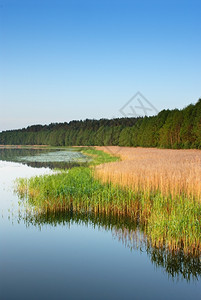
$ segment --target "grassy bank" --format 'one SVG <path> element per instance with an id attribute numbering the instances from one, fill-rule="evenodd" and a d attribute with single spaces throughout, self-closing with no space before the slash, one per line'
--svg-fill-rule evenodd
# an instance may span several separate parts
<path id="1" fill-rule="evenodd" d="M 103 183 L 94 176 L 94 168 L 88 168 L 80 167 L 65 171 L 56 174 L 34 177 L 28 180 L 24 179 L 18 179 L 17 190 L 20 197 L 27 199 L 29 204 L 40 211 L 67 211 L 73 205 L 74 210 L 85 211 L 90 211 L 101 214 L 111 214 L 114 216 L 124 216 L 131 221 L 135 220 L 139 225 L 143 226 L 145 233 L 152 243 L 158 246 L 167 246 L 171 249 L 177 250 L 182 248 L 186 252 L 199 253 L 201 244 L 200 238 L 201 234 L 201 205 L 197 200 L 180 195 L 173 197 L 166 197 L 159 192 L 142 191 L 137 192 L 129 188 L 107 182 Z"/>
<path id="2" fill-rule="evenodd" d="M 99 165 L 105 163 L 116 162 L 120 160 L 120 158 L 121 157 L 112 155 L 109 153 L 105 152 L 101 150 L 96 149 L 93 147 L 79 147 L 81 148 L 75 147 L 76 152 L 77 151 L 81 151 L 84 154 L 90 157 L 91 158 L 90 165 L 93 166 Z"/>

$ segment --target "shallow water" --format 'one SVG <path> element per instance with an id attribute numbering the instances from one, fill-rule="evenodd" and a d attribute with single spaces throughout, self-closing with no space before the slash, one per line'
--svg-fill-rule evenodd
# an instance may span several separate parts
<path id="1" fill-rule="evenodd" d="M 23 206 L 18 204 L 19 200 L 13 191 L 15 177 L 25 177 L 52 172 L 49 168 L 34 168 L 18 162 L 9 162 L 12 158 L 0 162 L 0 206 L 1 210 L 0 221 L 0 239 L 1 243 L 0 252 L 0 299 L 130 299 L 201 299 L 201 265 L 200 258 L 186 256 L 182 253 L 173 254 L 164 249 L 160 250 L 149 245 L 143 233 L 142 228 L 138 228 L 137 224 L 130 223 L 128 219 L 90 213 L 70 210 L 64 213 L 38 214 L 29 213 Z M 12 153 L 8 154 L 12 157 Z"/>

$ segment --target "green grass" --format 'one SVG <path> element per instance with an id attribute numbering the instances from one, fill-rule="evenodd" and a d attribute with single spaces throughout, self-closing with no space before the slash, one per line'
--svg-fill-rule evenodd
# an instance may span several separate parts
<path id="1" fill-rule="evenodd" d="M 120 215 L 124 216 L 132 221 L 135 220 L 144 227 L 145 232 L 153 244 L 159 246 L 164 244 L 170 248 L 175 250 L 182 247 L 186 251 L 199 252 L 201 243 L 200 239 L 201 235 L 201 205 L 197 201 L 181 197 L 163 197 L 160 193 L 140 192 L 137 194 L 128 188 L 124 188 L 110 183 L 104 184 L 95 178 L 93 172 L 93 168 L 79 167 L 66 171 L 62 171 L 56 174 L 34 177 L 28 180 L 24 179 L 19 179 L 17 183 L 17 191 L 20 197 L 26 199 L 30 205 L 41 211 L 64 211 L 69 209 L 73 204 L 75 210 L 93 211 L 94 213 Z M 89 152 L 94 150 L 87 149 Z"/>
<path id="2" fill-rule="evenodd" d="M 119 161 L 120 159 L 119 157 L 112 155 L 111 155 L 100 150 L 97 150 L 93 147 L 86 147 L 76 148 L 76 147 L 74 148 L 78 151 L 80 151 L 85 155 L 90 156 L 92 159 L 90 163 L 90 165 L 97 165 L 99 164 L 112 162 Z"/>

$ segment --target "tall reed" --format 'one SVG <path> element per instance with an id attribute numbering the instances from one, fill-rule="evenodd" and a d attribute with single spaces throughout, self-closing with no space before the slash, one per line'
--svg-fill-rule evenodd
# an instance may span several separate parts
<path id="1" fill-rule="evenodd" d="M 114 184 L 118 183 L 119 185 L 129 187 L 136 192 L 141 191 L 145 193 L 156 192 L 160 192 L 163 196 L 174 197 L 180 196 L 188 199 L 192 198 L 201 201 L 201 150 L 174 150 L 166 149 L 144 148 L 114 147 L 96 147 L 97 149 L 102 150 L 108 153 L 117 153 L 120 157 L 122 161 L 118 162 L 103 164 L 96 167 L 96 176 L 104 182 L 113 182 Z"/>
<path id="2" fill-rule="evenodd" d="M 17 192 L 21 198 L 27 199 L 28 203 L 42 212 L 49 211 L 55 212 L 68 210 L 73 205 L 74 209 L 78 210 L 91 211 L 98 213 L 110 214 L 114 216 L 124 216 L 130 219 L 131 222 L 135 221 L 144 228 L 145 233 L 149 236 L 151 242 L 158 246 L 163 246 L 164 244 L 171 249 L 175 250 L 181 248 L 186 252 L 199 253 L 201 244 L 201 204 L 193 198 L 188 198 L 184 195 L 166 196 L 162 195 L 160 191 L 144 190 L 140 190 L 136 191 L 129 187 L 124 187 L 109 182 L 103 183 L 95 177 L 93 169 L 81 167 L 58 173 L 57 174 L 34 177 L 28 180 L 22 179 L 18 179 Z"/>

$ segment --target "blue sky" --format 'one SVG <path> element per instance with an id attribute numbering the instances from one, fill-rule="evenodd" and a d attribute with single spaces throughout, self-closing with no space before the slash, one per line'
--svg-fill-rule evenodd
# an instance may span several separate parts
<path id="1" fill-rule="evenodd" d="M 170 108 L 182 108 L 191 103 L 195 103 L 201 96 L 201 1 L 191 0 L 169 0 L 165 1 L 149 0 L 99 0 L 48 1 L 44 0 L 0 0 L 0 130 L 19 128 L 34 124 L 69 121 L 73 119 L 121 117 L 120 109 L 138 90 L 159 110 Z"/>

